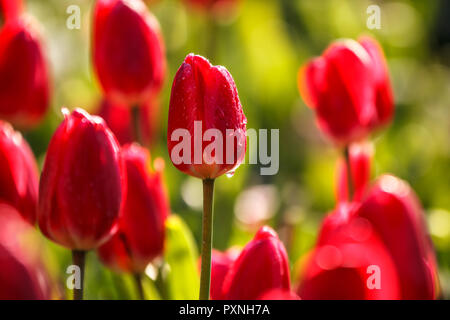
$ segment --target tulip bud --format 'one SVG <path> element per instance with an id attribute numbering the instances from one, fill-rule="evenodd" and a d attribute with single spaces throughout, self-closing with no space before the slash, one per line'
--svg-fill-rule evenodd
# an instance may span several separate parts
<path id="1" fill-rule="evenodd" d="M 7 21 L 0 31 L 0 117 L 7 120 L 16 126 L 27 128 L 37 125 L 44 115 L 47 110 L 49 103 L 49 82 L 46 63 L 35 23 L 32 23 L 26 16 L 19 19 L 12 19 Z"/>
<path id="2" fill-rule="evenodd" d="M 64 120 L 51 139 L 47 153 L 39 185 L 39 197 L 38 220 L 41 231 L 50 239 L 64 246 L 74 250 L 87 250 L 94 249 L 107 240 L 116 232 L 118 219 L 126 182 L 126 178 L 118 144 L 114 136 L 100 117 L 90 115 L 82 109 L 77 109 L 70 114 L 67 109 L 63 109 Z"/>
<path id="3" fill-rule="evenodd" d="M 391 175 L 383 175 L 377 181 L 370 191 L 358 212 L 358 216 L 367 219 L 380 236 L 390 253 L 398 271 L 400 282 L 402 299 L 435 299 L 437 294 L 437 272 L 435 256 L 431 240 L 427 231 L 424 213 L 416 196 L 407 183 Z"/>
<path id="4" fill-rule="evenodd" d="M 213 66 L 204 58 L 200 56 L 189 54 L 177 72 L 173 83 L 170 101 L 168 125 L 168 147 L 172 162 L 181 172 L 203 179 L 213 179 L 223 174 L 233 172 L 243 161 L 246 149 L 246 121 L 235 84 L 229 72 L 223 66 Z"/>
<path id="5" fill-rule="evenodd" d="M 320 57 L 314 59 L 300 69 L 298 80 L 299 90 L 306 104 L 316 111 L 318 125 L 322 131 L 338 144 L 347 145 L 368 135 L 372 129 L 387 122 L 390 118 L 393 110 L 392 97 L 389 80 L 387 76 L 387 70 L 381 50 L 373 40 L 369 41 L 365 37 L 361 44 L 352 40 L 344 40 L 333 43 Z"/>
<path id="6" fill-rule="evenodd" d="M 222 300 L 222 289 L 225 278 L 232 265 L 239 255 L 239 251 L 232 248 L 225 252 L 221 252 L 217 250 L 212 249 L 211 266 L 211 280 L 210 295 L 212 300 Z"/>
<path id="7" fill-rule="evenodd" d="M 384 245 L 367 219 L 355 216 L 356 206 L 340 205 L 335 211 L 324 220 L 320 233 L 318 242 L 300 275 L 300 283 L 297 292 L 303 299 L 324 299 L 339 300 L 354 299 L 361 300 L 400 299 L 399 276 L 388 250 Z"/>
<path id="8" fill-rule="evenodd" d="M 7 204 L 0 202 L 0 300 L 24 300 L 49 299 L 51 287 L 48 275 L 42 263 L 40 255 L 39 236 L 35 230 L 21 218 L 19 212 Z"/>
<path id="9" fill-rule="evenodd" d="M 27 143 L 22 137 L 20 133 L 15 131 L 7 122 L 0 121 L 0 201 L 7 203 L 14 207 L 29 223 L 34 224 L 36 219 L 36 213 L 38 193 L 38 181 L 39 179 L 37 165 L 33 154 Z"/>
<path id="10" fill-rule="evenodd" d="M 118 103 L 130 106 L 138 105 L 148 100 L 153 93 L 159 91 L 163 83 L 166 67 L 164 46 L 158 22 L 141 0 L 98 0 L 95 7 L 94 17 L 93 52 L 94 66 L 101 85 L 108 98 Z"/>
<path id="11" fill-rule="evenodd" d="M 222 293 L 225 299 L 236 300 L 253 300 L 257 299 L 264 293 L 272 289 L 279 289 L 290 290 L 290 281 L 289 264 L 286 251 L 274 230 L 266 226 L 258 231 L 253 240 L 247 244 L 231 267 L 224 281 Z"/>
<path id="12" fill-rule="evenodd" d="M 126 168 L 128 185 L 124 204 L 120 220 L 118 233 L 98 249 L 99 256 L 103 263 L 115 270 L 136 273 L 143 273 L 147 265 L 155 258 L 163 253 L 165 234 L 165 221 L 169 213 L 169 206 L 160 171 L 153 172 L 148 169 L 150 156 L 147 150 L 134 143 L 123 147 L 122 152 Z"/>
<path id="13" fill-rule="evenodd" d="M 367 190 L 370 179 L 370 170 L 371 160 L 373 156 L 373 145 L 368 142 L 363 142 L 365 143 L 351 144 L 349 148 L 349 153 L 351 170 L 351 174 L 354 191 L 353 199 L 348 199 L 348 190 L 347 167 L 344 159 L 340 159 L 337 164 L 337 173 L 336 196 L 338 202 L 351 201 L 361 201 Z"/>

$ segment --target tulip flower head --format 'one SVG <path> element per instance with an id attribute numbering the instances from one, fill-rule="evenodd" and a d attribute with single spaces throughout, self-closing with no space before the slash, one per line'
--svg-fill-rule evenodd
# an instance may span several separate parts
<path id="1" fill-rule="evenodd" d="M 50 298 L 50 280 L 41 259 L 39 242 L 40 238 L 36 231 L 23 219 L 18 211 L 8 204 L 0 202 L 0 300 L 41 300 Z"/>
<path id="2" fill-rule="evenodd" d="M 146 267 L 153 259 L 162 254 L 164 246 L 165 232 L 165 221 L 169 213 L 169 205 L 162 179 L 162 168 L 158 168 L 156 172 L 150 171 L 148 167 L 150 159 L 148 151 L 136 144 L 131 144 L 123 147 L 123 156 L 127 173 L 128 186 L 124 204 L 119 224 L 119 230 L 112 238 L 98 249 L 100 259 L 108 266 L 118 271 L 137 273 L 143 273 Z"/>
<path id="3" fill-rule="evenodd" d="M 39 201 L 38 218 L 39 226 L 44 235 L 57 243 L 74 250 L 89 250 L 94 249 L 109 239 L 117 229 L 118 219 L 125 187 L 126 177 L 118 143 L 116 139 L 100 117 L 90 115 L 82 109 L 77 109 L 70 114 L 67 109 L 63 109 L 64 119 L 54 134 L 49 145 L 39 185 Z"/>
<path id="4" fill-rule="evenodd" d="M 355 216 L 357 207 L 345 204 L 340 206 L 324 220 L 320 233 L 318 242 L 300 276 L 301 280 L 297 292 L 302 299 L 310 300 L 323 299 L 340 300 L 355 299 L 359 300 L 400 299 L 399 275 L 388 250 L 367 219 Z"/>
<path id="5" fill-rule="evenodd" d="M 130 106 L 139 105 L 150 98 L 152 94 L 160 90 L 165 74 L 166 66 L 164 45 L 157 20 L 148 10 L 144 3 L 140 0 L 97 0 L 94 12 L 93 57 L 95 70 L 103 90 L 111 101 Z"/>
<path id="6" fill-rule="evenodd" d="M 38 194 L 38 170 L 35 158 L 29 146 L 20 133 L 15 131 L 7 122 L 0 121 L 0 201 L 12 205 L 29 223 L 34 224 L 36 219 L 36 215 Z"/>
<path id="7" fill-rule="evenodd" d="M 232 76 L 224 67 L 211 65 L 209 61 L 198 55 L 189 54 L 177 72 L 173 83 L 169 109 L 168 132 L 168 147 L 172 162 L 181 172 L 203 179 L 213 179 L 223 174 L 233 172 L 243 161 L 246 149 L 246 120 Z"/>
<path id="8" fill-rule="evenodd" d="M 257 299 L 266 292 L 272 289 L 277 289 L 290 290 L 290 279 L 289 264 L 286 251 L 274 230 L 266 226 L 258 231 L 253 240 L 248 243 L 244 248 L 237 259 L 232 265 L 226 276 L 223 284 L 222 295 L 223 299 L 240 300 L 253 300 Z"/>
<path id="9" fill-rule="evenodd" d="M 37 125 L 46 113 L 49 103 L 49 81 L 47 67 L 39 36 L 37 25 L 28 17 L 19 17 L 21 18 L 8 20 L 0 31 L 0 117 L 12 123 L 13 125 L 25 128 L 29 128 Z"/>
<path id="10" fill-rule="evenodd" d="M 312 60 L 300 69 L 298 80 L 299 90 L 306 104 L 315 111 L 319 128 L 336 143 L 340 145 L 346 145 L 365 137 L 374 129 L 387 123 L 391 119 L 393 112 L 393 99 L 385 60 L 380 46 L 373 40 L 369 38 L 363 38 L 360 43 L 352 40 L 343 40 L 332 43 L 321 56 Z"/>
<path id="11" fill-rule="evenodd" d="M 368 220 L 381 238 L 392 256 L 399 274 L 402 299 L 434 299 L 437 295 L 437 271 L 435 253 L 427 231 L 424 213 L 416 196 L 407 183 L 391 175 L 383 175 L 376 182 L 369 192 L 357 215 Z"/>

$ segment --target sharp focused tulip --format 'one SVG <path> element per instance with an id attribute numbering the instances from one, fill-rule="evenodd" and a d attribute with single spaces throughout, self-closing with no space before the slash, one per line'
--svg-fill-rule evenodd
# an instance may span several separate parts
<path id="1" fill-rule="evenodd" d="M 122 152 L 127 172 L 128 188 L 122 213 L 119 224 L 119 231 L 106 243 L 99 248 L 98 252 L 102 262 L 116 270 L 137 273 L 143 273 L 146 267 L 153 259 L 162 254 L 164 246 L 165 230 L 165 220 L 169 213 L 169 206 L 160 171 L 153 172 L 148 169 L 150 158 L 149 152 L 135 143 L 124 147 Z"/>
<path id="2" fill-rule="evenodd" d="M 312 60 L 300 69 L 298 81 L 300 92 L 307 105 L 314 109 L 320 129 L 338 144 L 347 145 L 366 136 L 375 128 L 388 122 L 392 116 L 393 110 L 393 100 L 385 61 L 381 48 L 373 39 L 363 38 L 360 43 L 352 40 L 344 40 L 335 42 L 319 57 Z"/>
<path id="3" fill-rule="evenodd" d="M 172 162 L 181 172 L 203 179 L 212 179 L 229 172 L 233 172 L 244 159 L 246 148 L 246 121 L 235 84 L 230 74 L 224 67 L 211 65 L 208 60 L 200 56 L 189 54 L 186 58 L 176 74 L 172 88 L 169 111 L 168 130 L 168 147 Z"/>
<path id="4" fill-rule="evenodd" d="M 373 155 L 373 145 L 367 141 L 363 143 L 355 144 L 350 144 L 349 153 L 351 170 L 351 174 L 354 191 L 353 199 L 348 199 L 348 188 L 347 167 L 344 159 L 340 159 L 337 164 L 337 173 L 336 196 L 338 202 L 352 201 L 361 201 L 368 188 L 370 180 L 371 162 Z"/>
<path id="5" fill-rule="evenodd" d="M 222 295 L 225 299 L 238 300 L 253 300 L 257 299 L 266 292 L 272 289 L 277 289 L 290 290 L 290 279 L 289 264 L 285 248 L 275 232 L 270 227 L 262 227 L 257 233 L 252 241 L 247 244 L 231 267 L 224 281 Z"/>
<path id="6" fill-rule="evenodd" d="M 166 65 L 163 41 L 157 20 L 148 10 L 144 3 L 140 0 L 98 0 L 95 7 L 94 17 L 93 52 L 94 66 L 101 85 L 108 98 L 116 102 L 130 106 L 138 105 L 149 99 L 152 94 L 161 88 L 165 74 Z"/>
<path id="7" fill-rule="evenodd" d="M 110 129 L 114 134 L 121 145 L 132 143 L 134 139 L 135 132 L 133 128 L 132 111 L 125 105 L 116 104 L 104 99 L 101 104 L 100 109 L 98 114 L 103 118 Z M 139 125 L 140 135 L 143 145 L 149 145 L 152 137 L 155 114 L 157 111 L 156 103 L 149 102 L 140 106 L 139 117 L 140 124 Z"/>
<path id="8" fill-rule="evenodd" d="M 17 132 L 6 122 L 0 121 L 0 201 L 7 203 L 17 209 L 28 222 L 34 224 L 36 220 L 36 213 L 38 193 L 38 170 L 34 156 L 26 141 L 22 138 L 21 134 Z"/>
<path id="9" fill-rule="evenodd" d="M 300 285 L 297 292 L 302 299 L 329 299 L 338 300 L 355 299 L 359 300 L 388 299 L 400 299 L 399 275 L 389 252 L 367 219 L 354 216 L 357 209 L 353 206 L 341 205 L 330 215 L 324 221 L 320 233 L 318 242 L 301 274 Z"/>
<path id="10" fill-rule="evenodd" d="M 19 212 L 7 204 L 0 202 L 0 300 L 23 300 L 50 299 L 50 284 L 48 276 L 40 259 L 39 238 L 34 228 L 33 228 L 21 218 Z"/>
<path id="11" fill-rule="evenodd" d="M 436 297 L 437 285 L 437 272 L 434 252 L 431 241 L 428 235 L 423 211 L 417 198 L 407 183 L 391 175 L 385 175 L 380 177 L 370 191 L 358 212 L 358 216 L 365 218 L 370 222 L 383 241 L 392 256 L 399 275 L 402 299 L 432 299 Z"/>
<path id="12" fill-rule="evenodd" d="M 64 120 L 51 139 L 41 177 L 39 188 L 39 197 L 38 220 L 40 229 L 48 238 L 70 249 L 83 251 L 93 249 L 109 239 L 117 229 L 117 224 L 126 182 L 126 177 L 118 143 L 113 135 L 100 117 L 92 116 L 81 109 L 77 109 L 70 114 L 67 109 L 63 109 Z"/>
<path id="13" fill-rule="evenodd" d="M 18 19 L 9 19 L 0 31 L 0 117 L 10 122 L 16 126 L 27 128 L 37 125 L 44 115 L 47 110 L 49 103 L 49 82 L 46 62 L 40 42 L 36 24 L 31 22 L 29 18 L 25 17 L 21 17 Z"/>

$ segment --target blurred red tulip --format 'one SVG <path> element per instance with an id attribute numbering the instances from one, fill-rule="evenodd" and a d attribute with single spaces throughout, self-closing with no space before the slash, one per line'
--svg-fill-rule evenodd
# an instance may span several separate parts
<path id="1" fill-rule="evenodd" d="M 9 19 L 0 31 L 0 117 L 19 127 L 29 128 L 38 124 L 45 114 L 49 104 L 49 82 L 46 62 L 40 42 L 36 24 L 31 22 L 29 18 L 23 16 L 19 19 Z"/>
<path id="2" fill-rule="evenodd" d="M 117 229 L 119 213 L 125 188 L 126 180 L 125 172 L 118 143 L 114 136 L 100 117 L 90 115 L 82 109 L 77 109 L 70 114 L 67 109 L 63 109 L 64 120 L 51 139 L 41 177 L 39 188 L 39 197 L 38 220 L 41 231 L 50 239 L 66 247 L 76 250 L 88 250 L 93 249 L 109 239 Z"/>
<path id="3" fill-rule="evenodd" d="M 407 183 L 391 175 L 383 175 L 377 181 L 370 191 L 358 212 L 358 216 L 367 219 L 379 235 L 391 254 L 399 275 L 402 299 L 432 299 L 436 298 L 438 288 L 436 260 L 431 240 L 428 235 L 423 211 L 416 196 Z"/>
<path id="4" fill-rule="evenodd" d="M 253 240 L 247 244 L 231 267 L 225 278 L 222 291 L 222 298 L 232 300 L 255 300 L 270 289 L 279 289 L 290 290 L 290 280 L 289 263 L 285 249 L 274 230 L 266 226 L 258 231 Z"/>
<path id="5" fill-rule="evenodd" d="M 350 145 L 349 150 L 351 173 L 354 192 L 353 199 L 348 199 L 348 191 L 347 168 L 345 160 L 342 157 L 337 164 L 337 173 L 336 196 L 338 202 L 352 201 L 361 201 L 368 188 L 370 180 L 371 162 L 373 155 L 373 145 L 369 142 L 364 142 L 362 143 L 354 143 Z"/>
<path id="6" fill-rule="evenodd" d="M 166 69 L 165 50 L 158 22 L 141 0 L 98 0 L 95 7 L 94 16 L 93 53 L 94 66 L 101 85 L 108 98 L 117 103 L 132 106 L 139 105 L 150 98 L 153 93 L 159 91 L 163 83 Z"/>
<path id="7" fill-rule="evenodd" d="M 170 101 L 168 125 L 168 147 L 172 162 L 180 171 L 193 176 L 204 179 L 208 178 L 212 179 L 229 172 L 233 172 L 243 161 L 246 149 L 246 121 L 235 84 L 229 72 L 223 66 L 213 66 L 204 58 L 198 55 L 188 54 L 177 73 L 173 83 Z M 214 136 L 214 142 L 219 146 L 212 155 L 207 155 L 207 149 L 213 142 L 204 142 L 203 139 L 209 129 L 217 129 L 213 132 L 222 136 Z M 234 144 L 227 146 L 227 140 L 230 136 Z M 187 140 L 187 147 L 182 149 L 179 147 L 184 145 Z"/>
<path id="8" fill-rule="evenodd" d="M 121 145 L 131 143 L 135 140 L 135 136 L 132 119 L 132 111 L 125 105 L 115 104 L 105 99 L 101 103 L 100 109 L 98 114 L 103 118 L 110 129 L 115 135 Z M 139 115 L 141 135 L 143 141 L 143 145 L 148 145 L 150 144 L 156 123 L 155 119 L 158 107 L 157 102 L 150 101 L 140 106 Z"/>
<path id="9" fill-rule="evenodd" d="M 307 105 L 315 110 L 319 127 L 338 144 L 346 145 L 362 138 L 369 134 L 372 129 L 388 122 L 392 116 L 393 110 L 393 100 L 385 61 L 380 47 L 373 39 L 363 38 L 361 44 L 349 39 L 335 42 L 319 57 L 312 60 L 300 69 L 298 77 L 299 90 Z"/>
<path id="10" fill-rule="evenodd" d="M 23 10 L 23 4 L 22 0 L 0 0 L 0 17 L 5 19 L 4 20 L 16 19 L 22 12 Z"/>
<path id="11" fill-rule="evenodd" d="M 274 289 L 268 291 L 261 295 L 259 299 L 257 300 L 301 300 L 301 298 L 294 292 L 286 290 L 280 289 Z"/>
<path id="12" fill-rule="evenodd" d="M 222 300 L 222 289 L 225 278 L 232 265 L 237 258 L 239 254 L 239 250 L 232 248 L 225 252 L 221 252 L 217 250 L 213 249 L 212 251 L 211 266 L 211 278 L 210 295 L 212 300 Z"/>
<path id="13" fill-rule="evenodd" d="M 301 282 L 297 292 L 302 299 L 326 299 L 339 300 L 354 299 L 358 300 L 399 299 L 400 295 L 399 275 L 388 250 L 378 236 L 368 220 L 354 215 L 358 206 L 343 204 L 325 219 L 322 225 L 317 245 L 309 258 L 305 268 L 300 275 Z"/>
<path id="14" fill-rule="evenodd" d="M 128 188 L 119 224 L 119 231 L 107 242 L 99 248 L 98 253 L 103 263 L 115 270 L 136 273 L 143 273 L 147 265 L 155 258 L 163 253 L 165 234 L 165 220 L 169 213 L 169 204 L 162 178 L 162 168 L 157 168 L 156 172 L 149 171 L 150 156 L 147 150 L 136 144 L 123 146 L 122 153 L 127 171 Z"/>
<path id="15" fill-rule="evenodd" d="M 375 103 L 377 114 L 377 119 L 374 124 L 374 128 L 388 124 L 392 119 L 394 111 L 394 102 L 387 63 L 382 49 L 378 42 L 372 38 L 366 36 L 359 39 L 359 43 L 363 46 L 370 56 L 372 61 L 371 65 L 372 67 L 375 83 Z"/>
<path id="16" fill-rule="evenodd" d="M 36 213 L 38 193 L 38 184 L 39 176 L 36 161 L 32 152 L 27 143 L 22 137 L 20 133 L 15 131 L 9 124 L 0 120 L 0 201 L 5 202 L 16 208 L 27 221 L 34 225 L 36 218 Z"/>
<path id="17" fill-rule="evenodd" d="M 23 220 L 18 211 L 7 204 L 0 202 L 0 300 L 24 300 L 49 299 L 51 287 L 48 276 L 41 261 L 40 254 L 40 249 L 38 246 L 39 239 L 35 229 Z"/>

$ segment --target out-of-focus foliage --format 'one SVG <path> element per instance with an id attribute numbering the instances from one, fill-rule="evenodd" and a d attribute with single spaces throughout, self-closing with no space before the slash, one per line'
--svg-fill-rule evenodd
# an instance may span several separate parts
<path id="1" fill-rule="evenodd" d="M 280 170 L 276 176 L 260 176 L 259 165 L 242 165 L 231 179 L 222 176 L 216 183 L 214 235 L 214 247 L 224 249 L 232 245 L 244 245 L 253 235 L 257 226 L 236 218 L 235 212 L 242 208 L 235 203 L 241 193 L 257 185 L 269 185 L 275 197 L 276 204 L 249 197 L 244 208 L 257 216 L 258 210 L 266 212 L 266 222 L 277 228 L 288 249 L 292 267 L 301 265 L 301 258 L 313 246 L 320 221 L 324 215 L 334 207 L 334 168 L 338 153 L 321 135 L 315 125 L 312 111 L 300 99 L 296 85 L 296 75 L 299 67 L 308 59 L 321 53 L 332 40 L 345 37 L 355 38 L 362 34 L 371 34 L 382 44 L 387 58 L 395 92 L 396 114 L 392 125 L 375 138 L 374 177 L 386 171 L 408 181 L 417 193 L 427 213 L 430 230 L 437 252 L 441 281 L 445 297 L 450 298 L 450 34 L 448 26 L 450 10 L 448 1 L 376 1 L 381 9 L 381 29 L 369 30 L 366 25 L 368 1 L 338 0 L 241 0 L 234 16 L 212 23 L 204 13 L 186 7 L 180 0 L 151 1 L 150 9 L 160 21 L 166 44 L 169 70 L 164 89 L 159 96 L 160 107 L 158 129 L 151 151 L 153 157 L 160 156 L 166 160 L 165 178 L 168 186 L 172 210 L 181 217 L 169 220 L 166 261 L 162 268 L 167 271 L 167 286 L 162 295 L 166 298 L 195 298 L 197 289 L 196 245 L 191 242 L 190 231 L 199 245 L 201 234 L 201 182 L 182 174 L 171 165 L 166 146 L 167 111 L 173 76 L 186 55 L 191 52 L 206 55 L 212 63 L 225 65 L 234 77 L 250 128 L 280 128 Z M 90 42 L 93 0 L 28 0 L 28 11 L 41 22 L 51 64 L 54 92 L 51 110 L 42 125 L 34 131 L 25 133 L 41 165 L 50 137 L 61 120 L 60 107 L 82 107 L 94 113 L 97 109 L 101 98 L 90 60 Z M 132 277 L 111 273 L 100 264 L 94 253 L 90 253 L 87 263 L 86 297 L 94 299 L 109 298 L 135 298 Z M 70 262 L 70 252 L 49 243 L 47 255 L 51 270 L 57 274 L 63 287 L 66 277 L 65 271 Z M 66 29 L 67 7 L 73 4 L 81 6 L 81 29 Z M 155 283 L 147 277 L 145 284 L 147 298 L 159 298 Z"/>

